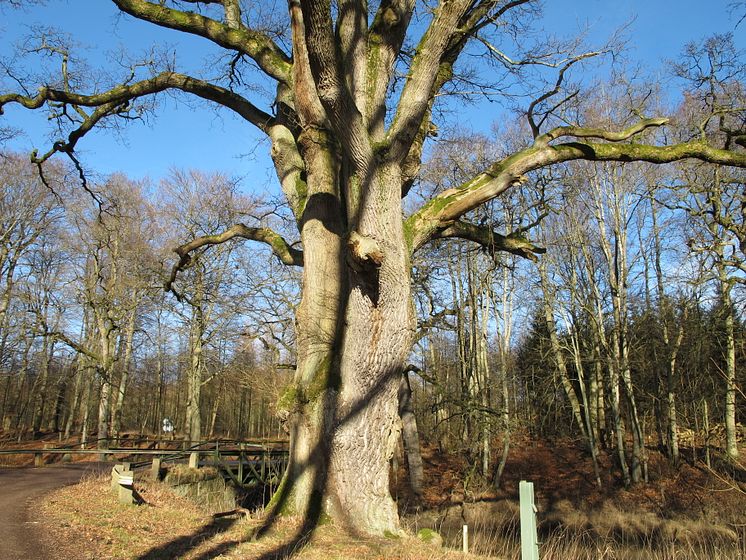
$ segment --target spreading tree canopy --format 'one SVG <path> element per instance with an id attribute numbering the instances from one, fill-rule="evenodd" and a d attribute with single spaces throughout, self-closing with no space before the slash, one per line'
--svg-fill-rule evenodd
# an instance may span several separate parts
<path id="1" fill-rule="evenodd" d="M 611 130 L 583 120 L 578 90 L 569 85 L 570 71 L 615 49 L 613 42 L 598 49 L 583 49 L 580 40 L 556 41 L 531 31 L 541 5 L 533 0 L 375 0 L 292 0 L 279 13 L 243 0 L 112 0 L 119 10 L 147 23 L 204 38 L 225 50 L 225 69 L 216 80 L 183 73 L 171 63 L 137 66 L 121 82 L 105 86 L 85 84 L 70 73 L 65 47 L 52 41 L 43 42 L 38 51 L 62 57 L 62 74 L 34 85 L 13 74 L 16 91 L 0 93 L 0 109 L 9 104 L 50 111 L 65 132 L 52 146 L 31 156 L 40 166 L 56 153 L 66 154 L 79 166 L 75 148 L 89 130 L 107 123 L 139 115 L 153 95 L 172 89 L 232 110 L 268 138 L 276 175 L 297 228 L 298 239 L 287 239 L 267 228 L 237 224 L 220 235 L 194 239 L 176 250 L 179 258 L 171 279 L 190 263 L 192 253 L 238 237 L 266 244 L 284 264 L 303 267 L 302 298 L 297 310 L 297 364 L 294 383 L 278 403 L 291 435 L 290 465 L 274 501 L 275 513 L 297 512 L 312 524 L 323 514 L 367 533 L 399 532 L 398 512 L 389 492 L 389 464 L 400 433 L 396 392 L 415 332 L 410 263 L 414 253 L 433 239 L 462 238 L 482 245 L 489 251 L 506 251 L 533 258 L 540 250 L 520 235 L 495 231 L 491 224 L 468 222 L 468 213 L 511 188 L 528 188 L 527 173 L 575 160 L 667 163 L 688 158 L 746 168 L 742 131 L 730 132 L 728 144 L 710 139 L 710 126 L 677 145 L 660 143 L 652 132 L 667 126 L 667 118 L 645 114 L 644 102 L 630 106 L 630 117 Z M 439 99 L 463 90 L 524 95 L 525 134 L 523 146 L 464 182 L 434 195 L 405 216 L 403 201 L 416 181 L 426 141 L 438 135 L 432 120 Z M 260 106 L 258 88 L 271 92 L 271 100 Z"/>

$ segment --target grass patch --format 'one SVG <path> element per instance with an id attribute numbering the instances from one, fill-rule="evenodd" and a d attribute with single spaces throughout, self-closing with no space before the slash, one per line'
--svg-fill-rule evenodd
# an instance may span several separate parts
<path id="1" fill-rule="evenodd" d="M 723 524 L 680 516 L 665 518 L 647 511 L 624 511 L 609 503 L 597 509 L 583 510 L 565 500 L 554 505 L 550 512 L 539 514 L 539 548 L 541 560 L 596 560 L 600 559 L 651 560 L 727 560 L 746 557 L 746 530 Z M 461 546 L 462 528 L 465 522 L 469 528 L 470 551 L 480 555 L 515 560 L 520 559 L 520 518 L 517 504 L 506 499 L 492 502 L 471 503 L 447 508 L 440 512 L 427 512 L 407 517 L 408 529 L 422 533 L 431 528 L 440 534 L 448 547 L 457 548 Z"/>
<path id="2" fill-rule="evenodd" d="M 47 547 L 59 557 L 72 559 L 163 560 L 170 559 L 239 558 L 247 560 L 297 558 L 303 560 L 340 560 L 345 559 L 378 560 L 386 558 L 405 560 L 464 560 L 464 555 L 425 543 L 415 537 L 366 539 L 348 535 L 332 523 L 319 527 L 309 539 L 297 540 L 301 520 L 290 516 L 280 518 L 265 535 L 257 539 L 252 538 L 262 523 L 262 511 L 249 515 L 236 515 L 217 518 L 190 501 L 179 497 L 166 484 L 149 482 L 134 484 L 145 502 L 141 505 L 121 505 L 111 491 L 108 476 L 92 476 L 77 485 L 61 489 L 47 496 L 40 506 L 45 525 L 42 533 Z"/>
<path id="3" fill-rule="evenodd" d="M 176 464 L 168 467 L 167 473 L 165 478 L 172 481 L 176 484 L 182 484 L 191 483 L 214 479 L 220 476 L 217 468 L 213 467 L 204 467 L 197 469 L 191 468 L 187 465 L 180 464 Z"/>

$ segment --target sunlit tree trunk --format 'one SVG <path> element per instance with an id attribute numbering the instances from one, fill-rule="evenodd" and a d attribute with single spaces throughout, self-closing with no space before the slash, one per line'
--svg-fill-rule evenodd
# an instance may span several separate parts
<path id="1" fill-rule="evenodd" d="M 609 344 L 611 362 L 623 385 L 632 433 L 632 458 L 630 476 L 633 484 L 647 478 L 647 458 L 629 362 L 628 302 L 628 247 L 627 230 L 629 219 L 626 194 L 625 189 L 630 188 L 628 178 L 612 166 L 604 175 L 596 174 L 591 179 L 591 184 L 594 190 L 594 208 L 601 246 L 606 262 L 606 270 L 611 296 L 613 323 L 611 327 Z"/>
<path id="2" fill-rule="evenodd" d="M 81 405 L 82 416 L 81 427 L 81 447 L 85 447 L 88 441 L 89 429 L 89 421 L 90 417 L 92 385 L 95 383 L 95 368 L 89 365 L 86 369 L 86 374 L 84 377 L 84 390 Z"/>
<path id="3" fill-rule="evenodd" d="M 187 396 L 185 429 L 187 440 L 192 446 L 201 440 L 201 397 L 203 370 L 203 352 L 204 318 L 201 300 L 201 295 L 197 295 L 200 301 L 192 307 L 192 315 L 190 329 L 190 339 L 189 368 L 187 374 Z"/>
<path id="4" fill-rule="evenodd" d="M 279 401 L 284 404 L 291 436 L 290 464 L 283 483 L 273 502 L 303 513 L 313 522 L 322 511 L 372 532 L 399 531 L 398 513 L 389 492 L 389 463 L 399 439 L 400 427 L 397 406 L 401 372 L 414 336 L 414 315 L 410 293 L 410 269 L 400 212 L 399 194 L 385 185 L 401 183 L 398 166 L 383 166 L 375 170 L 368 193 L 358 200 L 346 200 L 357 237 L 342 238 L 340 190 L 335 177 L 335 158 L 318 139 L 305 145 L 309 195 L 301 235 L 304 248 L 302 299 L 297 311 L 298 361 L 294 385 Z"/>
<path id="5" fill-rule="evenodd" d="M 48 399 L 48 392 L 49 370 L 55 347 L 55 341 L 45 336 L 42 344 L 39 376 L 33 415 L 32 430 L 36 434 L 42 427 Z"/>
<path id="6" fill-rule="evenodd" d="M 499 359 L 500 407 L 499 411 L 502 425 L 503 438 L 501 453 L 491 480 L 494 487 L 498 488 L 507 463 L 511 442 L 510 405 L 509 363 L 513 323 L 513 305 L 514 283 L 508 266 L 503 266 L 502 273 L 502 282 L 500 298 L 500 308 L 494 315 L 502 317 L 502 330 L 499 334 Z"/>
<path id="7" fill-rule="evenodd" d="M 490 475 L 492 427 L 491 408 L 492 378 L 489 365 L 488 354 L 488 345 L 490 321 L 490 312 L 493 296 L 488 273 L 488 279 L 479 279 L 480 283 L 485 283 L 478 299 L 479 307 L 477 308 L 478 312 L 476 316 L 480 320 L 474 326 L 474 330 L 478 337 L 476 346 L 477 358 L 476 362 L 478 377 L 479 400 L 481 409 L 481 474 L 487 479 Z"/>
<path id="8" fill-rule="evenodd" d="M 598 352 L 597 358 L 600 367 L 603 359 L 605 367 L 604 381 L 606 386 L 606 392 L 611 415 L 611 423 L 618 461 L 624 483 L 627 487 L 631 482 L 631 477 L 626 455 L 625 430 L 621 410 L 620 377 L 618 365 L 614 360 L 610 358 L 612 350 L 610 348 L 611 344 L 607 335 L 600 291 L 594 276 L 593 262 L 586 251 L 585 257 L 590 285 L 590 304 L 594 326 L 593 333 L 595 339 L 594 346 Z"/>
<path id="9" fill-rule="evenodd" d="M 677 384 L 677 376 L 676 365 L 678 353 L 684 337 L 684 325 L 686 318 L 686 310 L 682 317 L 675 338 L 671 338 L 668 321 L 674 318 L 670 310 L 669 301 L 664 289 L 664 278 L 661 260 L 662 252 L 660 230 L 658 223 L 658 214 L 655 201 L 651 201 L 651 210 L 653 241 L 653 258 L 662 338 L 666 355 L 665 403 L 666 417 L 666 446 L 671 461 L 674 465 L 678 464 L 680 459 L 678 435 L 678 418 L 676 406 Z"/>
<path id="10" fill-rule="evenodd" d="M 739 455 L 737 440 L 736 407 L 736 394 L 738 390 L 736 375 L 735 326 L 733 305 L 731 293 L 732 287 L 732 281 L 722 265 L 716 265 L 719 283 L 721 313 L 723 314 L 723 320 L 725 343 L 725 394 L 724 419 L 726 439 L 726 455 L 731 459 L 737 459 Z"/>
<path id="11" fill-rule="evenodd" d="M 122 425 L 123 406 L 129 380 L 129 372 L 131 367 L 134 337 L 137 314 L 136 308 L 130 311 L 124 335 L 120 340 L 120 344 L 124 344 L 124 352 L 119 367 L 121 373 L 117 387 L 115 400 L 112 409 L 112 433 L 115 437 L 119 437 Z"/>
<path id="12" fill-rule="evenodd" d="M 399 414 L 402 424 L 402 438 L 408 469 L 410 487 L 417 498 L 421 498 L 424 488 L 424 471 L 420 447 L 418 428 L 412 401 L 412 392 L 409 377 L 409 372 L 405 371 L 402 376 L 398 392 L 399 406 Z"/>
<path id="13" fill-rule="evenodd" d="M 69 439 L 72 431 L 82 396 L 82 383 L 84 367 L 83 366 L 83 357 L 79 355 L 75 366 L 74 383 L 72 393 L 72 399 L 68 407 L 67 414 L 65 418 L 63 439 Z"/>
<path id="14" fill-rule="evenodd" d="M 554 298 L 547 274 L 546 265 L 543 261 L 538 267 L 540 284 L 542 292 L 542 308 L 544 319 L 549 336 L 551 350 L 564 392 L 570 404 L 574 419 L 583 437 L 587 438 L 587 431 L 586 424 L 583 420 L 581 406 L 568 374 L 567 366 L 557 333 L 553 305 Z"/>

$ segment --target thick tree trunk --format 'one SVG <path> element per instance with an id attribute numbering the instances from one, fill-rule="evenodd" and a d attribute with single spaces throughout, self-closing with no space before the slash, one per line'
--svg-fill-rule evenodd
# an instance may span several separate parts
<path id="1" fill-rule="evenodd" d="M 70 377 L 70 371 L 68 370 L 62 373 L 61 373 L 58 381 L 53 414 L 48 423 L 48 428 L 53 432 L 58 433 L 60 441 L 62 439 L 61 428 L 65 404 L 65 398 Z"/>
<path id="2" fill-rule="evenodd" d="M 186 420 L 186 438 L 192 446 L 201 440 L 201 413 L 200 409 L 201 403 L 202 371 L 202 327 L 197 325 L 201 323 L 201 318 L 193 318 L 194 323 L 192 327 L 190 355 L 190 367 L 188 372 L 187 391 Z"/>
<path id="3" fill-rule="evenodd" d="M 109 447 L 109 425 L 111 402 L 111 382 L 109 376 L 109 372 L 99 371 L 100 387 L 98 414 L 97 437 L 98 443 L 97 447 L 101 449 L 105 449 Z"/>
<path id="4" fill-rule="evenodd" d="M 278 507 L 304 514 L 307 523 L 314 524 L 324 512 L 339 522 L 369 533 L 399 532 L 398 512 L 389 492 L 389 464 L 399 439 L 398 392 L 402 368 L 413 339 L 414 319 L 410 291 L 410 264 L 402 227 L 399 190 L 389 186 L 402 183 L 397 170 L 378 169 L 368 199 L 361 202 L 355 234 L 343 239 L 339 199 L 327 154 L 314 152 L 321 149 L 318 142 L 307 145 L 306 161 L 319 164 L 309 176 L 309 195 L 301 234 L 304 248 L 303 298 L 297 312 L 298 366 L 294 384 L 280 400 L 280 408 L 287 416 L 291 439 L 290 462 L 285 479 L 273 502 Z"/>
<path id="5" fill-rule="evenodd" d="M 219 382 L 219 386 L 215 396 L 210 417 L 210 422 L 208 434 L 210 439 L 214 438 L 217 418 L 220 405 L 224 392 L 225 384 L 225 380 L 222 376 Z"/>
<path id="6" fill-rule="evenodd" d="M 100 384 L 97 430 L 98 447 L 104 449 L 109 448 L 109 431 L 111 416 L 112 378 L 115 361 L 114 350 L 114 344 L 116 337 L 113 329 L 100 325 L 99 331 L 101 339 L 101 359 L 100 363 L 96 365 L 96 369 Z"/>

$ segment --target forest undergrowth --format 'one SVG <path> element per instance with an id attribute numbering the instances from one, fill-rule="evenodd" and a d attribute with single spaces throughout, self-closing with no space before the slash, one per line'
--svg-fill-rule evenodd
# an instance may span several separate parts
<path id="1" fill-rule="evenodd" d="M 422 500 L 417 502 L 407 490 L 406 473 L 403 468 L 397 473 L 395 491 L 405 512 L 404 519 L 412 533 L 424 527 L 433 529 L 443 536 L 446 545 L 455 548 L 461 547 L 463 524 L 469 527 L 470 550 L 475 554 L 508 559 L 520 559 L 520 530 L 518 485 L 521 480 L 532 481 L 535 487 L 541 559 L 642 559 L 665 560 L 746 559 L 746 469 L 741 465 L 718 462 L 718 453 L 713 451 L 712 469 L 695 458 L 704 459 L 703 449 L 684 448 L 679 468 L 673 468 L 663 455 L 654 449 L 648 449 L 649 481 L 626 489 L 619 476 L 613 475 L 610 458 L 602 453 L 602 488 L 597 488 L 590 458 L 580 443 L 569 439 L 549 441 L 523 437 L 514 441 L 500 487 L 497 491 L 469 465 L 464 455 L 443 455 L 433 448 L 423 450 L 428 482 Z"/>
<path id="2" fill-rule="evenodd" d="M 463 524 L 468 524 L 472 556 L 508 559 L 520 559 L 518 484 L 522 479 L 535 483 L 541 559 L 587 559 L 718 560 L 746 558 L 746 472 L 737 465 L 717 464 L 717 453 L 713 451 L 713 470 L 693 458 L 704 458 L 703 450 L 683 449 L 681 466 L 674 468 L 655 449 L 649 449 L 649 482 L 627 489 L 616 475 L 605 474 L 601 490 L 596 486 L 590 459 L 580 443 L 569 439 L 545 440 L 515 437 L 499 491 L 494 489 L 469 463 L 465 454 L 441 453 L 434 447 L 423 448 L 426 481 L 423 499 L 415 500 L 408 488 L 405 463 L 392 475 L 392 491 L 399 503 L 405 528 L 413 535 L 421 528 L 431 528 L 442 536 L 445 547 L 438 551 L 414 538 L 374 540 L 351 536 L 331 525 L 322 525 L 309 541 L 293 542 L 299 519 L 283 519 L 269 534 L 257 540 L 251 536 L 261 524 L 263 511 L 221 518 L 173 494 L 165 485 L 143 481 L 136 485 L 145 503 L 139 506 L 121 506 L 108 490 L 108 477 L 92 477 L 76 486 L 63 489 L 48 496 L 40 506 L 47 521 L 45 537 L 58 551 L 62 543 L 77 543 L 65 553 L 67 558 L 268 558 L 397 558 L 437 560 L 463 557 L 460 551 Z M 601 455 L 605 473 L 613 473 L 609 456 Z"/>

